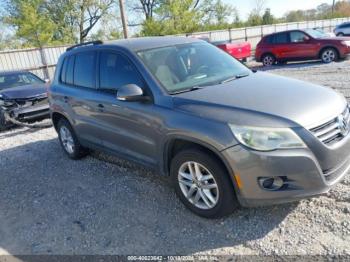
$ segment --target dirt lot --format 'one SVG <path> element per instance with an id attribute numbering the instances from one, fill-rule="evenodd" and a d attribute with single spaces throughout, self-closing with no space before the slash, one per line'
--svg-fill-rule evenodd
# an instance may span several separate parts
<path id="1" fill-rule="evenodd" d="M 58 143 L 54 129 L 31 130 L 26 128 L 17 128 L 0 134 L 0 253 L 21 254 L 268 254 L 350 254 L 350 176 L 324 196 L 291 204 L 253 209 L 240 209 L 228 218 L 217 220 L 208 220 L 197 217 L 190 212 L 179 202 L 170 186 L 168 179 L 128 162 L 97 152 L 80 161 L 69 160 L 63 153 Z M 350 97 L 350 61 L 325 65 L 314 63 L 297 64 L 273 68 L 270 73 L 280 74 L 330 86 Z"/>

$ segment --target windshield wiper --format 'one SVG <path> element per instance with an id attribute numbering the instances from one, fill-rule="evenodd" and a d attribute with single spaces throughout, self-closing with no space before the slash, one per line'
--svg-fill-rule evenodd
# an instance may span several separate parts
<path id="1" fill-rule="evenodd" d="M 220 84 L 224 84 L 225 83 L 230 82 L 237 79 L 249 76 L 249 73 L 244 73 L 246 74 L 238 74 L 232 77 L 226 79 L 220 82 Z"/>
<path id="2" fill-rule="evenodd" d="M 199 86 L 194 86 L 190 88 L 186 89 L 184 89 L 176 91 L 170 93 L 171 95 L 178 94 L 182 93 L 189 92 L 201 89 L 205 88 L 202 86 L 197 85 Z"/>

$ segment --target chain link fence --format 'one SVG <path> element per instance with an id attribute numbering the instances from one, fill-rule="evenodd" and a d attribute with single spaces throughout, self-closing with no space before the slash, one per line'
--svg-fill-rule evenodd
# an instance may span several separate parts
<path id="1" fill-rule="evenodd" d="M 285 23 L 252 27 L 240 28 L 203 32 L 198 32 L 185 35 L 188 36 L 198 36 L 207 37 L 212 41 L 247 41 L 251 43 L 253 51 L 261 38 L 261 37 L 275 32 L 296 29 L 321 28 L 327 32 L 332 32 L 336 25 L 341 23 L 350 21 L 350 17 L 346 18 L 342 18 L 325 20 L 307 21 L 303 22 Z M 26 70 L 34 73 L 43 78 L 47 78 L 51 79 L 53 77 L 56 64 L 59 57 L 66 49 L 69 45 L 63 46 L 47 47 L 40 49 L 37 48 L 5 51 L 0 52 L 0 71 L 19 70 Z"/>

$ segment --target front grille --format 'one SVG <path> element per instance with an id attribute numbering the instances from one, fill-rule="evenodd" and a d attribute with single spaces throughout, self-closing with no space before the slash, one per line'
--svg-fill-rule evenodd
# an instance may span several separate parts
<path id="1" fill-rule="evenodd" d="M 349 109 L 347 106 L 346 108 L 342 114 L 335 118 L 317 127 L 310 129 L 311 132 L 322 142 L 327 145 L 331 145 L 337 142 L 342 140 L 349 132 L 350 128 L 350 114 Z"/>

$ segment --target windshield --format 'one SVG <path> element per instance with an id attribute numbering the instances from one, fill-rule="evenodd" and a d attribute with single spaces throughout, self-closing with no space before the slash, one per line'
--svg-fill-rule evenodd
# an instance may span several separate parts
<path id="1" fill-rule="evenodd" d="M 43 80 L 31 73 L 26 73 L 20 72 L 22 73 L 16 73 L 0 74 L 0 90 L 10 88 L 26 85 L 37 84 L 43 84 L 44 82 Z"/>
<path id="2" fill-rule="evenodd" d="M 304 31 L 314 38 L 320 38 L 327 37 L 326 33 L 321 30 L 323 29 L 308 29 Z"/>
<path id="3" fill-rule="evenodd" d="M 138 52 L 139 57 L 143 60 L 145 64 L 153 74 L 169 93 L 175 93 L 190 89 L 217 84 L 235 79 L 239 77 L 247 76 L 251 71 L 231 56 L 211 44 L 199 42 L 197 43 L 184 44 L 146 50 Z"/>

